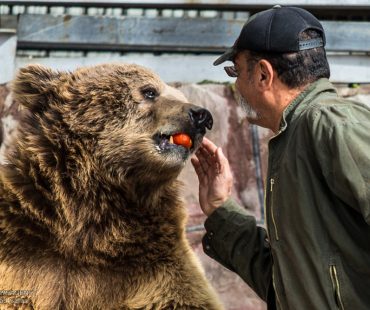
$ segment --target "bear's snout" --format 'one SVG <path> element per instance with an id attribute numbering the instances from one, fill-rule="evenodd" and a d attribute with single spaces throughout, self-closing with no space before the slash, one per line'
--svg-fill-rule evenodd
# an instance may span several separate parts
<path id="1" fill-rule="evenodd" d="M 213 118 L 211 114 L 207 109 L 198 107 L 191 107 L 188 113 L 192 123 L 195 127 L 195 128 L 201 132 L 205 132 L 205 128 L 210 129 L 208 130 L 212 129 L 213 123 Z"/>

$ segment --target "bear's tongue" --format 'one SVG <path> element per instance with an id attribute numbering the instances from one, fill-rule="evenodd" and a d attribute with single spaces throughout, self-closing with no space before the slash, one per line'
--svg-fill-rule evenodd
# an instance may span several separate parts
<path id="1" fill-rule="evenodd" d="M 186 148 L 190 149 L 192 145 L 192 141 L 189 135 L 188 135 L 184 133 L 179 133 L 172 136 L 170 136 L 169 142 L 173 144 L 180 145 Z"/>

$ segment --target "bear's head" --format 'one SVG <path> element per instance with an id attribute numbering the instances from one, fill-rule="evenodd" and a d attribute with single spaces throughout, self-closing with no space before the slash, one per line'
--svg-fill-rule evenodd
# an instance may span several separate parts
<path id="1" fill-rule="evenodd" d="M 211 129 L 213 120 L 208 110 L 189 103 L 180 91 L 167 85 L 153 72 L 141 66 L 130 64 L 105 64 L 97 66 L 82 68 L 72 72 L 58 72 L 39 65 L 31 65 L 21 69 L 13 83 L 14 98 L 25 108 L 26 116 L 20 130 L 21 147 L 36 161 L 45 175 L 51 175 L 58 172 L 62 175 L 70 175 L 77 171 L 83 170 L 88 173 L 81 174 L 80 181 L 93 175 L 117 185 L 145 181 L 147 185 L 165 182 L 176 178 L 189 155 L 198 147 L 207 129 Z M 190 142 L 184 145 L 174 143 L 173 138 L 175 134 L 184 134 Z"/>

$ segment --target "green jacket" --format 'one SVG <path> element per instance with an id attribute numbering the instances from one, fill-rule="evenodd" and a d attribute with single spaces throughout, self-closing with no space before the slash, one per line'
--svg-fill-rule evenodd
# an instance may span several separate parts
<path id="1" fill-rule="evenodd" d="M 370 310 L 370 110 L 367 106 L 340 98 L 331 83 L 326 79 L 320 79 L 311 85 L 285 109 L 280 132 L 270 140 L 265 207 L 265 222 L 267 230 L 257 226 L 254 217 L 248 215 L 231 199 L 211 214 L 205 223 L 206 233 L 203 239 L 203 246 L 206 253 L 240 275 L 268 304 L 268 308 L 303 310 L 345 309 Z"/>

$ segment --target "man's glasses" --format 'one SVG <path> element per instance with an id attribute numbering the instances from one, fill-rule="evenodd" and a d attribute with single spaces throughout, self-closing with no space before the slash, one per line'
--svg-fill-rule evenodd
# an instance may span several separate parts
<path id="1" fill-rule="evenodd" d="M 224 69 L 228 76 L 233 77 L 238 77 L 238 73 L 235 67 L 236 66 L 225 66 Z"/>

